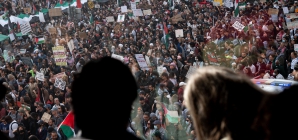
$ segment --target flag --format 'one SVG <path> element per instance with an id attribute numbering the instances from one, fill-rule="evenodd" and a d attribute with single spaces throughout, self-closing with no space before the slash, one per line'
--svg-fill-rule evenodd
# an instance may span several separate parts
<path id="1" fill-rule="evenodd" d="M 17 24 L 17 30 L 20 30 L 20 25 L 18 21 Z"/>
<path id="2" fill-rule="evenodd" d="M 35 40 L 37 44 L 41 44 L 45 42 L 45 41 L 44 37 L 36 37 Z"/>
<path id="3" fill-rule="evenodd" d="M 68 139 L 75 136 L 74 127 L 75 126 L 74 121 L 74 115 L 72 111 L 68 113 L 68 114 L 63 121 L 59 126 L 57 130 L 61 129 L 64 134 Z"/>
<path id="4" fill-rule="evenodd" d="M 120 1 L 122 0 L 117 0 L 117 6 L 120 7 L 122 2 Z"/>
<path id="5" fill-rule="evenodd" d="M 60 4 L 63 4 L 63 0 L 60 0 Z"/>
<path id="6" fill-rule="evenodd" d="M 90 19 L 89 23 L 90 21 L 90 24 L 93 24 L 94 20 L 93 15 L 91 13 Z"/>
<path id="7" fill-rule="evenodd" d="M 240 12 L 238 4 L 239 2 L 239 0 L 235 0 L 234 8 L 235 6 L 234 15 L 235 17 L 239 17 L 239 12 Z"/>
<path id="8" fill-rule="evenodd" d="M 169 40 L 168 28 L 167 27 L 166 22 L 163 22 L 163 27 L 164 25 L 163 29 L 164 28 L 163 34 L 164 34 L 163 40 L 164 38 L 164 42 L 167 48 L 168 48 L 169 44 L 168 40 Z"/>
<path id="9" fill-rule="evenodd" d="M 82 5 L 81 0 L 76 0 L 77 4 L 77 8 L 82 8 Z"/>
<path id="10" fill-rule="evenodd" d="M 13 27 L 12 29 L 13 25 L 11 22 L 9 14 L 8 16 L 8 24 L 9 34 L 11 41 L 15 39 L 16 38 L 17 38 L 16 34 L 14 32 Z"/>
<path id="11" fill-rule="evenodd" d="M 36 8 L 33 2 L 32 5 L 34 12 L 36 11 Z"/>

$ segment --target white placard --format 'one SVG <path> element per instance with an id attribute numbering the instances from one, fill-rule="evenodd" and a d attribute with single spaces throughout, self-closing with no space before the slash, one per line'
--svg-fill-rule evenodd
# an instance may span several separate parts
<path id="1" fill-rule="evenodd" d="M 125 18 L 125 15 L 118 15 L 117 22 L 124 22 Z"/>
<path id="2" fill-rule="evenodd" d="M 75 47 L 74 44 L 73 39 L 71 39 L 67 44 L 68 47 L 71 53 L 72 53 Z"/>
<path id="3" fill-rule="evenodd" d="M 115 20 L 113 16 L 108 16 L 110 17 L 106 17 L 107 22 L 114 22 Z"/>
<path id="4" fill-rule="evenodd" d="M 100 5 L 99 4 L 95 4 L 95 8 L 100 8 Z"/>
<path id="5" fill-rule="evenodd" d="M 127 6 L 121 6 L 121 13 L 126 13 L 127 11 Z"/>
<path id="6" fill-rule="evenodd" d="M 159 73 L 160 76 L 163 72 L 163 66 L 158 66 L 157 68 L 157 72 Z"/>
<path id="7" fill-rule="evenodd" d="M 283 10 L 284 14 L 290 13 L 289 12 L 288 7 L 283 7 Z"/>
<path id="8" fill-rule="evenodd" d="M 185 77 L 189 79 L 192 74 L 196 71 L 197 67 L 195 66 L 190 66 L 188 71 Z"/>
<path id="9" fill-rule="evenodd" d="M 294 44 L 294 51 L 298 52 L 298 44 Z"/>
<path id="10" fill-rule="evenodd" d="M 137 17 L 139 16 L 143 16 L 143 13 L 141 9 L 133 9 L 133 15 Z"/>
<path id="11" fill-rule="evenodd" d="M 15 40 L 15 37 L 12 32 L 11 34 L 10 32 L 9 36 L 11 41 Z"/>
<path id="12" fill-rule="evenodd" d="M 218 2 L 213 2 L 213 6 L 220 6 L 220 3 Z"/>
<path id="13" fill-rule="evenodd" d="M 242 31 L 245 26 L 240 23 L 237 21 L 232 25 L 236 30 L 241 31 Z"/>
<path id="14" fill-rule="evenodd" d="M 123 56 L 118 55 L 114 54 L 113 53 L 111 57 L 119 60 L 122 62 L 124 61 L 124 60 Z"/>
<path id="15" fill-rule="evenodd" d="M 175 31 L 175 36 L 178 37 L 184 37 L 183 30 L 184 29 L 178 29 L 176 30 Z"/>
<path id="16" fill-rule="evenodd" d="M 20 49 L 20 53 L 23 54 L 27 53 L 26 52 L 26 49 Z"/>
<path id="17" fill-rule="evenodd" d="M 143 15 L 152 15 L 152 13 L 151 9 L 147 9 L 149 10 L 143 10 Z"/>
<path id="18" fill-rule="evenodd" d="M 40 22 L 45 22 L 45 20 L 44 16 L 42 12 L 39 12 L 39 18 Z"/>
<path id="19" fill-rule="evenodd" d="M 56 78 L 54 85 L 56 87 L 62 90 L 64 90 L 66 85 L 66 82 L 64 81 L 60 78 Z"/>
<path id="20" fill-rule="evenodd" d="M 27 22 L 28 23 L 20 24 L 21 32 L 24 36 L 25 35 L 32 31 L 31 28 L 30 24 Z"/>
<path id="21" fill-rule="evenodd" d="M 40 81 L 44 81 L 44 74 L 40 72 L 36 72 L 35 78 Z"/>
<path id="22" fill-rule="evenodd" d="M 225 2 L 224 5 L 229 8 L 233 7 L 233 2 Z"/>
<path id="23" fill-rule="evenodd" d="M 278 15 L 271 15 L 271 18 L 272 22 L 278 22 Z"/>
<path id="24" fill-rule="evenodd" d="M 130 2 L 131 6 L 132 11 L 134 9 L 136 9 L 136 2 Z"/>
<path id="25" fill-rule="evenodd" d="M 149 70 L 148 66 L 145 59 L 144 58 L 143 54 L 135 54 L 136 59 L 142 71 L 143 70 Z"/>

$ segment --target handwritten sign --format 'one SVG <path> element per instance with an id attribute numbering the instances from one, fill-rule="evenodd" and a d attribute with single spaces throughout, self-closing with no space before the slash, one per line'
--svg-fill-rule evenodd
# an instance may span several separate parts
<path id="1" fill-rule="evenodd" d="M 178 37 L 184 37 L 183 30 L 184 29 L 178 29 L 176 30 L 175 31 L 175 36 Z"/>
<path id="2" fill-rule="evenodd" d="M 298 21 L 293 21 L 295 22 L 288 22 L 287 25 L 288 30 L 289 29 L 293 29 L 298 28 Z"/>
<path id="3" fill-rule="evenodd" d="M 149 10 L 143 10 L 143 15 L 151 15 L 152 13 L 151 9 L 147 9 Z"/>
<path id="4" fill-rule="evenodd" d="M 67 66 L 66 55 L 65 51 L 64 46 L 58 46 L 56 47 L 52 47 L 54 57 L 56 65 L 61 66 Z"/>
<path id="5" fill-rule="evenodd" d="M 113 16 L 108 16 L 110 17 L 106 17 L 107 22 L 114 22 L 115 20 Z"/>
<path id="6" fill-rule="evenodd" d="M 143 54 L 135 54 L 136 59 L 139 65 L 142 70 L 149 70 L 148 66 L 145 59 L 144 58 Z"/>
<path id="7" fill-rule="evenodd" d="M 231 26 L 233 27 L 237 30 L 240 31 L 244 29 L 242 28 L 246 27 L 237 21 Z"/>
<path id="8" fill-rule="evenodd" d="M 36 74 L 35 78 L 40 81 L 44 81 L 44 74 L 40 72 L 36 72 Z"/>
<path id="9" fill-rule="evenodd" d="M 137 17 L 139 16 L 143 16 L 143 13 L 141 9 L 133 9 L 133 15 Z"/>
<path id="10" fill-rule="evenodd" d="M 42 116 L 41 120 L 47 123 L 48 123 L 51 117 L 51 115 L 46 112 L 44 112 Z"/>
<path id="11" fill-rule="evenodd" d="M 298 13 L 290 13 L 286 15 L 286 18 L 291 19 L 298 18 Z"/>
<path id="12" fill-rule="evenodd" d="M 56 28 L 48 28 L 50 34 L 56 34 L 57 32 Z"/>
<path id="13" fill-rule="evenodd" d="M 125 18 L 125 15 L 118 15 L 117 22 L 124 22 Z"/>
<path id="14" fill-rule="evenodd" d="M 283 7 L 283 10 L 284 14 L 288 14 L 289 12 L 288 7 Z"/>
<path id="15" fill-rule="evenodd" d="M 270 8 L 269 7 L 268 14 L 271 15 L 273 14 L 276 15 L 278 14 L 278 9 Z"/>
<path id="16" fill-rule="evenodd" d="M 55 8 L 47 10 L 49 11 L 49 15 L 50 17 L 57 16 L 62 16 L 62 12 L 61 8 Z"/>
<path id="17" fill-rule="evenodd" d="M 121 13 L 126 13 L 127 11 L 127 6 L 121 6 Z"/>
<path id="18" fill-rule="evenodd" d="M 132 11 L 134 9 L 136 9 L 136 2 L 129 2 L 131 3 L 131 7 Z"/>

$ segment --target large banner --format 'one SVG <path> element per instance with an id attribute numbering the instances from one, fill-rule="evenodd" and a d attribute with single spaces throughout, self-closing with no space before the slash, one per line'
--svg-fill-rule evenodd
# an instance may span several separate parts
<path id="1" fill-rule="evenodd" d="M 54 57 L 56 64 L 56 65 L 61 66 L 67 66 L 66 54 L 63 46 L 58 46 L 56 47 L 52 47 Z"/>

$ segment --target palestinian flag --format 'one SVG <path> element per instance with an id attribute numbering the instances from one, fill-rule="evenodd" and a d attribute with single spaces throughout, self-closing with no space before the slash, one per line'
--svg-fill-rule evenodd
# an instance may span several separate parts
<path id="1" fill-rule="evenodd" d="M 63 0 L 60 0 L 60 4 L 63 4 Z"/>
<path id="2" fill-rule="evenodd" d="M 65 119 L 63 121 L 59 126 L 57 130 L 61 129 L 64 134 L 68 139 L 75 136 L 74 127 L 75 127 L 74 120 L 74 115 L 72 111 L 70 112 L 69 112 Z"/>
<path id="3" fill-rule="evenodd" d="M 81 0 L 76 0 L 77 4 L 77 8 L 82 8 L 82 5 Z"/>
<path id="4" fill-rule="evenodd" d="M 239 0 L 235 0 L 234 8 L 235 6 L 234 15 L 235 17 L 239 17 L 240 10 L 239 9 L 239 5 L 238 7 Z"/>
<path id="5" fill-rule="evenodd" d="M 35 40 L 37 44 L 41 44 L 45 42 L 45 41 L 44 37 L 36 37 Z"/>
<path id="6" fill-rule="evenodd" d="M 168 49 L 169 43 L 169 38 L 168 29 L 166 23 L 167 22 L 163 22 L 163 24 L 164 32 L 163 30 L 164 38 L 163 36 L 164 42 L 165 44 Z"/>

